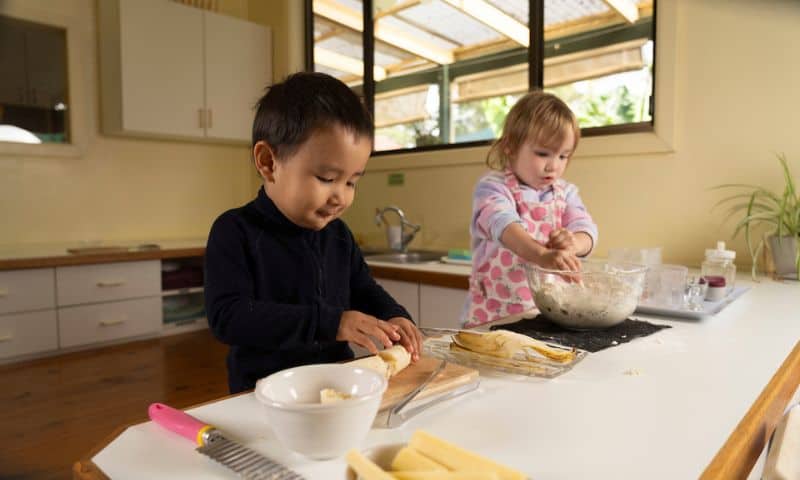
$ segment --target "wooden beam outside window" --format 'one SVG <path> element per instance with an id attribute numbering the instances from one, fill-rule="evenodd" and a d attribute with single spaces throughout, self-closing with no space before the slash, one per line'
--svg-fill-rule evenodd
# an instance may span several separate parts
<path id="1" fill-rule="evenodd" d="M 439 64 L 448 64 L 453 63 L 454 57 L 451 51 L 439 47 L 423 40 L 418 39 L 397 28 L 378 20 L 374 27 L 374 38 L 387 43 L 395 47 Z M 358 32 L 363 32 L 363 22 L 361 13 L 328 0 L 313 0 L 313 13 Z"/>
<path id="2" fill-rule="evenodd" d="M 499 33 L 513 40 L 524 47 L 528 47 L 530 43 L 528 27 L 514 18 L 484 0 L 442 0 L 446 3 L 460 11 L 470 16 Z"/>
<path id="3" fill-rule="evenodd" d="M 337 53 L 333 51 L 319 47 L 314 47 L 314 59 L 315 63 L 341 71 L 362 77 L 364 69 L 364 65 L 362 61 L 358 59 Z M 374 81 L 379 81 L 386 78 L 386 70 L 379 66 L 373 66 Z"/>
<path id="4" fill-rule="evenodd" d="M 607 5 L 618 14 L 624 18 L 628 23 L 633 24 L 639 19 L 639 11 L 637 5 L 631 0 L 603 0 L 606 5 Z"/>

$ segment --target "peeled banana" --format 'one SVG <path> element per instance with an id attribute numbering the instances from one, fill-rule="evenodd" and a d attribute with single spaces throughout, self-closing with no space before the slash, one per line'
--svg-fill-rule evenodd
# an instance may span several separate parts
<path id="1" fill-rule="evenodd" d="M 576 350 L 564 350 L 551 347 L 544 343 L 528 336 L 506 330 L 496 330 L 489 332 L 476 332 L 462 331 L 454 336 L 454 341 L 458 346 L 474 352 L 510 359 L 517 353 L 532 350 L 548 358 L 562 363 L 566 363 L 573 360 L 576 356 Z"/>
<path id="2" fill-rule="evenodd" d="M 398 373 L 410 364 L 411 357 L 408 351 L 401 345 L 396 345 L 392 347 L 381 351 L 376 355 L 362 358 L 349 362 L 347 364 L 374 370 L 388 379 Z"/>

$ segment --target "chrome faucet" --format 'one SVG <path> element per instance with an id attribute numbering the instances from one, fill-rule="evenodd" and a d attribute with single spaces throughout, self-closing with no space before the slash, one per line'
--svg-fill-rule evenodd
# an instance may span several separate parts
<path id="1" fill-rule="evenodd" d="M 408 244 L 412 241 L 421 228 L 421 225 L 412 223 L 406 220 L 404 212 L 397 206 L 390 205 L 380 209 L 376 208 L 375 224 L 379 226 L 385 224 L 387 231 L 387 239 L 390 248 L 404 252 L 408 249 Z M 396 213 L 400 220 L 400 227 L 399 249 L 396 240 L 393 241 L 391 230 L 392 225 L 386 221 L 385 216 L 386 212 L 392 212 Z"/>

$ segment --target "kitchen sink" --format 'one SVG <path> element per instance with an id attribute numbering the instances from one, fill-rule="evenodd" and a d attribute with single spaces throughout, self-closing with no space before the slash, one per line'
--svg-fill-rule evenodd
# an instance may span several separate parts
<path id="1" fill-rule="evenodd" d="M 441 251 L 417 250 L 410 250 L 406 252 L 399 252 L 383 253 L 371 255 L 365 255 L 366 260 L 403 264 L 409 264 L 432 263 L 439 262 L 442 257 L 447 255 L 447 252 Z"/>

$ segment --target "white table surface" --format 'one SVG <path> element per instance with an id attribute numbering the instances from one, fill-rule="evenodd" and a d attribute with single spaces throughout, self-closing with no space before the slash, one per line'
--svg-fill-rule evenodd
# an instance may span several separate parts
<path id="1" fill-rule="evenodd" d="M 691 479 L 700 475 L 800 338 L 800 283 L 781 283 L 765 279 L 715 316 L 698 321 L 636 316 L 673 327 L 622 345 L 590 354 L 570 372 L 551 380 L 533 378 L 484 376 L 478 392 L 443 403 L 417 416 L 399 430 L 372 429 L 362 448 L 406 442 L 415 430 L 422 429 L 525 472 L 537 480 L 594 478 L 625 479 Z M 130 427 L 91 460 L 113 479 L 141 479 L 182 478 L 205 479 L 235 478 L 234 474 L 195 452 L 192 443 L 150 422 Z M 344 479 L 345 465 L 343 459 L 321 462 L 310 461 L 283 448 L 271 432 L 252 393 L 188 410 L 193 415 L 214 425 L 251 448 L 280 461 L 312 479 Z"/>

